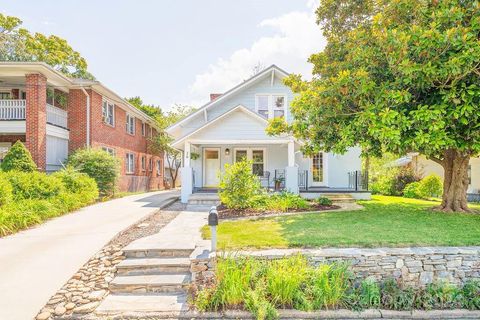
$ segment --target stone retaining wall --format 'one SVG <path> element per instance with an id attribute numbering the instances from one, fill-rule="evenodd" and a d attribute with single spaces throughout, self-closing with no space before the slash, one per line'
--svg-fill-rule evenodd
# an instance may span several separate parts
<path id="1" fill-rule="evenodd" d="M 445 280 L 451 283 L 460 284 L 472 279 L 480 279 L 480 247 L 415 247 L 413 248 L 387 248 L 369 249 L 351 248 L 305 249 L 301 250 L 291 249 L 285 249 L 244 252 L 238 252 L 239 255 L 249 255 L 261 258 L 273 259 L 299 253 L 307 256 L 313 265 L 324 263 L 329 263 L 337 261 L 344 261 L 349 263 L 356 278 L 361 279 L 374 276 L 378 281 L 393 278 L 397 279 L 407 286 L 423 286 L 432 282 Z M 197 285 L 202 285 L 206 278 L 209 282 L 214 275 L 214 255 L 206 254 L 200 259 L 192 259 L 192 272 Z"/>

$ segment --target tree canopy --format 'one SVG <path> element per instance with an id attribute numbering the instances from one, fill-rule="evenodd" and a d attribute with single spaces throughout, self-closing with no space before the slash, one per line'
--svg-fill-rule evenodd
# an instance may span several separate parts
<path id="1" fill-rule="evenodd" d="M 317 11 L 317 21 L 323 27 L 328 43 L 324 51 L 312 55 L 309 60 L 313 65 L 314 80 L 304 82 L 299 75 L 291 75 L 285 82 L 299 95 L 292 103 L 292 112 L 295 119 L 290 125 L 277 120 L 270 124 L 269 133 L 290 132 L 306 142 L 305 151 L 311 153 L 321 150 L 343 153 L 350 147 L 360 145 L 364 153 L 378 155 L 385 151 L 400 154 L 411 151 L 418 151 L 442 165 L 445 170 L 444 194 L 441 209 L 448 211 L 467 211 L 466 192 L 468 185 L 467 169 L 470 157 L 478 155 L 480 151 L 480 41 L 480 13 L 478 1 L 456 0 L 322 0 Z"/>
<path id="2" fill-rule="evenodd" d="M 40 33 L 31 33 L 26 29 L 21 27 L 22 22 L 19 18 L 11 16 L 7 16 L 0 13 L 0 61 L 39 61 L 44 62 L 68 76 L 79 78 L 93 79 L 93 77 L 87 70 L 87 62 L 81 55 L 70 46 L 66 40 L 55 35 L 46 36 Z"/>

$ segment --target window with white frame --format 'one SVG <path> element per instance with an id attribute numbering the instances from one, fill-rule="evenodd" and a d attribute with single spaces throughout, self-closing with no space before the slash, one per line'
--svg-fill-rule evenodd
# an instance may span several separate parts
<path id="1" fill-rule="evenodd" d="M 146 156 L 142 156 L 141 159 L 141 168 L 144 172 L 146 169 Z"/>
<path id="2" fill-rule="evenodd" d="M 135 157 L 133 153 L 126 153 L 126 163 L 125 161 L 126 169 L 126 173 L 129 174 L 133 174 L 135 170 Z"/>
<path id="3" fill-rule="evenodd" d="M 9 91 L 0 91 L 0 100 L 7 100 L 11 99 L 11 92 Z"/>
<path id="4" fill-rule="evenodd" d="M 244 149 L 240 148 L 234 150 L 234 160 L 235 162 L 251 160 L 252 162 L 252 172 L 256 175 L 263 176 L 265 171 L 265 149 L 260 149 L 248 148 Z"/>
<path id="5" fill-rule="evenodd" d="M 128 134 L 134 135 L 135 133 L 135 117 L 131 116 L 132 115 L 127 114 L 126 121 L 126 130 Z"/>
<path id="6" fill-rule="evenodd" d="M 150 126 L 149 129 L 150 127 L 149 134 L 150 138 L 154 137 L 153 136 L 153 127 Z"/>
<path id="7" fill-rule="evenodd" d="M 103 122 L 111 126 L 114 126 L 114 104 L 105 100 L 103 101 L 102 110 L 102 114 Z"/>
<path id="8" fill-rule="evenodd" d="M 157 175 L 160 176 L 162 171 L 162 160 L 158 160 L 156 161 L 157 165 Z"/>
<path id="9" fill-rule="evenodd" d="M 286 95 L 270 94 L 260 94 L 256 96 L 256 109 L 259 114 L 268 119 L 276 118 L 285 116 L 286 100 Z"/>
<path id="10" fill-rule="evenodd" d="M 146 123 L 144 122 L 142 122 L 142 136 L 146 136 Z"/>
<path id="11" fill-rule="evenodd" d="M 149 159 L 149 171 L 153 171 L 153 160 L 151 156 Z"/>
<path id="12" fill-rule="evenodd" d="M 115 149 L 105 146 L 104 147 L 103 145 L 102 150 L 108 153 L 112 156 L 115 156 Z"/>

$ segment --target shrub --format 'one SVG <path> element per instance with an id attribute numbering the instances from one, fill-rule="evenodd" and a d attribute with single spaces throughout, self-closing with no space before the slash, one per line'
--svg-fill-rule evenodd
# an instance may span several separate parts
<path id="1" fill-rule="evenodd" d="M 10 149 L 5 156 L 1 164 L 1 169 L 4 171 L 10 171 L 14 170 L 24 172 L 29 172 L 36 171 L 37 167 L 34 162 L 30 153 L 21 141 L 17 141 Z"/>
<path id="2" fill-rule="evenodd" d="M 288 192 L 283 192 L 279 194 L 274 194 L 267 197 L 266 202 L 265 200 L 267 210 L 278 211 L 285 212 L 294 209 L 305 209 L 309 207 L 309 204 L 307 200 L 303 198 L 299 195 Z"/>
<path id="3" fill-rule="evenodd" d="M 57 172 L 52 175 L 61 180 L 63 183 L 67 192 L 74 194 L 77 193 L 83 197 L 85 202 L 89 203 L 93 201 L 98 198 L 99 193 L 97 185 L 94 179 L 93 179 L 86 174 L 79 172 L 75 170 L 71 167 L 68 167 L 65 169 Z"/>
<path id="4" fill-rule="evenodd" d="M 5 174 L 5 176 L 12 186 L 14 200 L 35 199 L 47 199 L 55 197 L 64 191 L 64 187 L 62 181 L 55 177 L 54 176 L 39 172 L 26 172 L 11 171 Z"/>
<path id="5" fill-rule="evenodd" d="M 380 304 L 380 288 L 377 282 L 372 278 L 367 278 L 361 282 L 360 289 L 360 303 L 363 308 L 378 308 Z"/>
<path id="6" fill-rule="evenodd" d="M 12 201 L 13 195 L 12 191 L 13 193 L 12 187 L 10 183 L 7 179 L 5 175 L 0 172 L 0 207 Z"/>
<path id="7" fill-rule="evenodd" d="M 463 299 L 462 300 L 462 307 L 471 310 L 480 310 L 480 280 L 473 280 L 465 283 L 461 289 L 459 293 Z"/>
<path id="8" fill-rule="evenodd" d="M 419 181 L 419 177 L 414 173 L 412 169 L 408 168 L 396 168 L 394 167 L 389 170 L 383 173 L 383 175 L 377 177 L 375 181 L 372 182 L 371 187 L 372 192 L 377 194 L 390 195 L 394 195 L 398 196 L 403 194 L 404 189 L 408 184 Z"/>
<path id="9" fill-rule="evenodd" d="M 119 160 L 115 157 L 104 151 L 99 149 L 79 149 L 69 157 L 68 164 L 72 166 L 77 170 L 88 175 L 95 180 L 101 195 L 106 196 L 110 196 L 114 194 L 119 174 Z"/>
<path id="10" fill-rule="evenodd" d="M 438 175 L 432 174 L 431 174 L 421 180 L 419 186 L 419 190 L 423 197 L 438 197 L 442 195 L 443 189 L 443 184 L 441 179 Z"/>
<path id="11" fill-rule="evenodd" d="M 322 197 L 317 198 L 317 203 L 320 205 L 324 206 L 328 206 L 332 205 L 333 202 L 329 198 L 321 196 Z"/>
<path id="12" fill-rule="evenodd" d="M 403 192 L 403 196 L 407 198 L 413 198 L 418 199 L 422 198 L 422 194 L 419 187 L 420 186 L 420 182 L 414 182 L 409 184 L 405 187 L 405 188 Z"/>
<path id="13" fill-rule="evenodd" d="M 228 164 L 225 165 L 225 171 L 220 180 L 220 193 L 219 191 L 220 200 L 228 207 L 234 209 L 245 209 L 251 207 L 251 202 L 254 196 L 259 194 L 261 188 L 259 178 L 252 173 L 252 161 L 241 161 L 233 164 L 232 165 Z"/>

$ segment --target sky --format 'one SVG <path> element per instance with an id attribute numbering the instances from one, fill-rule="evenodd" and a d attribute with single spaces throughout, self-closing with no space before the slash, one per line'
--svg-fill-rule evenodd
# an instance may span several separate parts
<path id="1" fill-rule="evenodd" d="M 0 12 L 21 18 L 24 27 L 31 31 L 57 35 L 64 38 L 87 60 L 89 71 L 102 83 L 124 97 L 140 96 L 145 103 L 158 105 L 167 110 L 176 104 L 200 106 L 209 101 L 209 93 L 222 93 L 251 76 L 253 67 L 259 64 L 265 67 L 275 64 L 289 72 L 301 74 L 307 78 L 311 75 L 312 66 L 306 61 L 311 54 L 322 50 L 326 43 L 319 27 L 315 22 L 314 11 L 318 0 L 182 0 L 71 0 L 67 1 L 49 0 L 2 0 Z"/>

